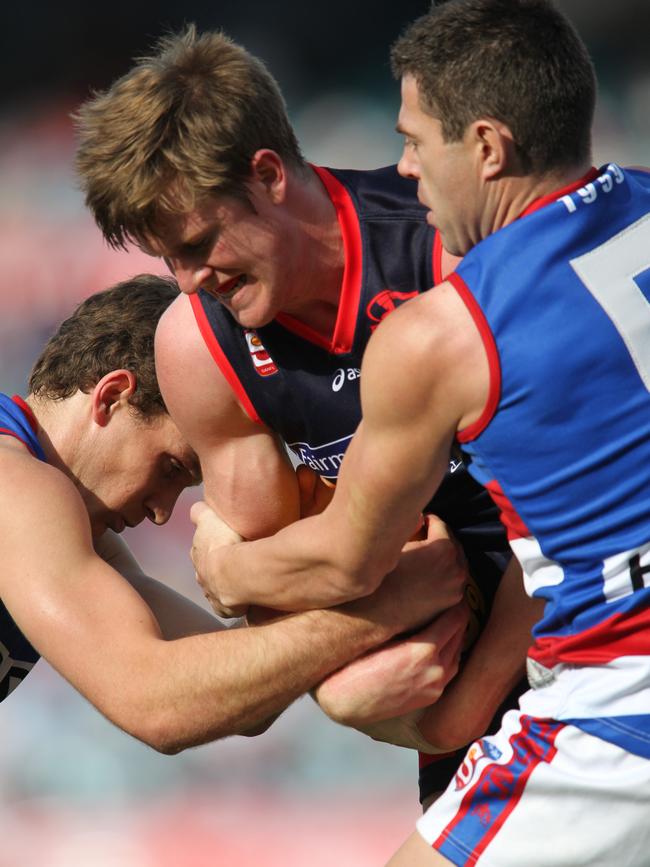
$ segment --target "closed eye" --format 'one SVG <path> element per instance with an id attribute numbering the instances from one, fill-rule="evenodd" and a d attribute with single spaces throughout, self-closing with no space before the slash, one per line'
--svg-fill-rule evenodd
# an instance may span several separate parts
<path id="1" fill-rule="evenodd" d="M 170 455 L 165 462 L 163 473 L 167 479 L 172 479 L 182 481 L 185 487 L 196 486 L 202 483 L 202 479 L 200 470 L 188 467 L 184 462 Z"/>

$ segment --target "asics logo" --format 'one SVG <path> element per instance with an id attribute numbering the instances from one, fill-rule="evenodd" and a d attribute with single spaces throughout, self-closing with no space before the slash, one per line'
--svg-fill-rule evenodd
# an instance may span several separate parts
<path id="1" fill-rule="evenodd" d="M 339 392 L 346 381 L 354 381 L 360 377 L 360 369 L 356 368 L 338 368 L 335 374 L 332 383 L 332 390 L 335 392 Z"/>

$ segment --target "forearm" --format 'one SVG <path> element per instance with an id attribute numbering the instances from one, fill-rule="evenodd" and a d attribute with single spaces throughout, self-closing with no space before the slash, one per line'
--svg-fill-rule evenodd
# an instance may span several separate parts
<path id="1" fill-rule="evenodd" d="M 385 489 L 378 472 L 366 491 L 353 482 L 346 488 L 347 475 L 342 473 L 334 498 L 322 514 L 311 516 L 282 529 L 272 537 L 244 543 L 224 545 L 223 527 L 208 514 L 203 513 L 198 523 L 193 558 L 200 582 L 209 598 L 217 603 L 217 610 L 234 609 L 249 603 L 291 611 L 328 607 L 370 594 L 377 588 L 386 574 L 396 566 L 403 543 L 410 537 L 418 523 L 420 509 L 435 481 L 421 488 L 415 496 L 407 496 L 400 488 L 380 496 L 375 490 L 375 483 Z M 353 443 L 345 458 L 354 460 L 357 453 Z M 359 474 L 366 480 L 370 474 L 364 470 Z"/>
<path id="2" fill-rule="evenodd" d="M 371 597 L 352 602 L 339 608 L 288 616 L 248 629 L 230 631 L 167 644 L 167 658 L 176 659 L 173 681 L 184 684 L 183 701 L 177 700 L 189 728 L 183 729 L 179 722 L 172 740 L 176 748 L 247 730 L 281 710 L 333 671 L 398 634 L 421 626 L 437 614 L 457 604 L 462 597 L 464 573 L 458 561 L 456 547 L 449 539 L 442 524 L 431 521 L 426 541 L 409 544 L 401 556 L 399 564 Z M 158 659 L 150 670 L 150 677 L 160 672 L 162 663 Z M 164 709 L 169 698 L 159 697 L 155 705 Z M 455 633 L 455 621 L 447 619 L 447 632 Z M 180 644 L 183 654 L 176 657 L 173 648 Z M 166 731 L 175 721 L 173 715 L 163 727 Z M 454 653 L 453 642 L 446 642 L 450 655 Z"/>
<path id="3" fill-rule="evenodd" d="M 397 621 L 374 622 L 356 610 L 354 603 L 344 609 L 312 612 L 257 627 L 152 644 L 149 653 L 140 657 L 128 684 L 113 682 L 113 688 L 106 691 L 107 701 L 98 704 L 101 710 L 121 727 L 163 752 L 173 753 L 190 746 L 254 729 L 264 720 L 277 714 L 317 682 L 352 658 L 391 637 L 397 628 Z"/>
<path id="4" fill-rule="evenodd" d="M 467 622 L 467 611 L 463 602 L 447 610 L 422 629 L 405 638 L 400 638 L 368 653 L 350 663 L 329 677 L 316 688 L 315 697 L 326 714 L 336 721 L 360 729 L 372 724 L 401 717 L 415 710 L 422 709 L 437 701 L 446 685 L 457 672 L 462 642 Z"/>
<path id="5" fill-rule="evenodd" d="M 431 707 L 419 722 L 419 728 L 426 739 L 439 747 L 450 750 L 463 746 L 484 734 L 498 709 L 524 674 L 526 653 L 531 642 L 531 629 L 542 614 L 542 601 L 530 599 L 524 592 L 520 568 L 514 557 L 500 583 L 488 621 L 455 680 L 451 682 L 437 704 Z"/>
<path id="6" fill-rule="evenodd" d="M 198 570 L 203 576 L 206 571 L 209 583 L 220 588 L 219 597 L 224 606 L 232 608 L 249 603 L 291 611 L 321 608 L 344 603 L 372 592 L 383 575 L 368 581 L 363 569 L 354 569 L 346 534 L 335 536 L 330 532 L 328 518 L 319 515 L 304 519 L 285 528 L 272 537 L 221 548 L 210 563 L 210 556 L 203 559 L 208 563 L 207 570 Z M 393 565 L 387 563 L 386 572 Z M 331 543 L 333 538 L 337 538 L 336 544 Z"/>

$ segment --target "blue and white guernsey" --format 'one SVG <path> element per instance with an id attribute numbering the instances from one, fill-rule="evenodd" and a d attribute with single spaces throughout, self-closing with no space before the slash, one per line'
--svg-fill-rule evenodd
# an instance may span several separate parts
<path id="1" fill-rule="evenodd" d="M 39 654 L 26 639 L 0 600 L 0 701 L 4 700 L 29 672 L 39 658 Z M 34 457 L 45 462 L 45 456 L 36 436 L 36 422 L 28 406 L 17 396 L 11 398 L 0 393 L 0 436 L 13 436 L 25 444 Z"/>
<path id="2" fill-rule="evenodd" d="M 471 312 L 484 341 L 491 368 L 491 395 L 481 419 L 457 435 L 471 461 L 470 470 L 501 505 L 511 544 L 524 569 L 527 592 L 547 600 L 544 616 L 536 627 L 528 661 L 535 715 L 564 721 L 650 759 L 650 174 L 610 165 L 556 195 L 540 201 L 521 218 L 481 242 L 466 257 L 450 278 Z"/>

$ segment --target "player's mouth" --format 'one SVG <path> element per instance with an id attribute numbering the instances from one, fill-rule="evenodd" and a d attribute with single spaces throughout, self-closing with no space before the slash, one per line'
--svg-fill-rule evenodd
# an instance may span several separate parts
<path id="1" fill-rule="evenodd" d="M 214 297 L 223 302 L 231 300 L 234 296 L 247 282 L 247 274 L 241 274 L 221 284 L 215 288 L 208 288 L 207 291 Z"/>
<path id="2" fill-rule="evenodd" d="M 116 533 L 121 534 L 126 527 L 132 528 L 138 525 L 142 519 L 132 522 L 121 514 L 115 512 L 112 516 L 108 526 Z"/>

